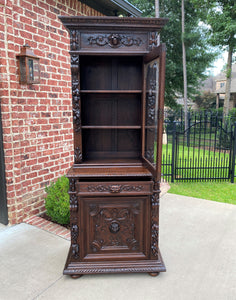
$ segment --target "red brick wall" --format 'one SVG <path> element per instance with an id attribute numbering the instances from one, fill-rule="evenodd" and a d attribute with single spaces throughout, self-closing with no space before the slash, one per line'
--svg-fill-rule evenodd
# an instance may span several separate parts
<path id="1" fill-rule="evenodd" d="M 71 95 L 70 57 L 68 53 L 69 49 L 69 36 L 59 20 L 57 15 L 102 15 L 77 0 L 0 0 L 0 92 L 2 111 L 3 134 L 5 158 L 9 222 L 13 224 L 22 222 L 27 217 L 44 211 L 45 186 L 67 172 L 73 161 L 73 141 Z M 20 53 L 20 49 L 26 42 L 30 45 L 35 54 L 40 57 L 41 73 L 41 79 L 40 84 L 30 85 L 19 85 L 19 71 L 16 55 Z"/>

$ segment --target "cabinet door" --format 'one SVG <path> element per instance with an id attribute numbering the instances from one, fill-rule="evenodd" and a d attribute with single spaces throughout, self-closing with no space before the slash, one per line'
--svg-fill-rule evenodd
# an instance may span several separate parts
<path id="1" fill-rule="evenodd" d="M 116 197 L 98 197 L 90 198 L 85 197 L 81 198 L 81 252 L 81 257 L 83 261 L 105 260 L 148 259 L 148 241 L 150 234 L 149 227 L 149 203 L 150 201 L 149 196 L 123 197 L 118 196 Z"/>
<path id="2" fill-rule="evenodd" d="M 143 128 L 143 144 L 142 157 L 146 162 L 149 169 L 153 175 L 156 180 L 160 180 L 161 174 L 161 162 L 162 140 L 163 123 L 164 113 L 164 97 L 165 75 L 165 45 L 163 44 L 156 48 L 155 48 L 148 54 L 144 58 L 144 76 L 143 109 L 144 113 Z"/>

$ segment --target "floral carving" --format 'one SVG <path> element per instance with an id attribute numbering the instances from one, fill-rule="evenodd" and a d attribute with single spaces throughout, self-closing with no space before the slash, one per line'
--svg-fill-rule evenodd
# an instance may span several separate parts
<path id="1" fill-rule="evenodd" d="M 71 227 L 71 236 L 72 252 L 72 256 L 75 258 L 79 258 L 79 249 L 78 240 L 79 232 L 79 228 L 77 224 L 72 224 Z"/>
<path id="2" fill-rule="evenodd" d="M 70 207 L 71 211 L 76 212 L 78 211 L 78 205 L 77 196 L 75 194 L 71 194 L 70 197 Z"/>
<path id="3" fill-rule="evenodd" d="M 74 178 L 70 178 L 69 181 L 69 191 L 71 192 L 75 192 L 75 184 L 76 180 Z"/>
<path id="4" fill-rule="evenodd" d="M 131 191 L 139 192 L 143 190 L 143 186 L 141 185 L 134 186 L 128 185 L 108 185 L 110 186 L 104 185 L 91 185 L 87 187 L 87 190 L 90 192 L 102 192 L 119 193 L 123 191 L 126 192 L 133 192 Z"/>
<path id="5" fill-rule="evenodd" d="M 79 48 L 79 31 L 77 30 L 71 30 L 70 43 L 71 41 L 71 50 L 74 51 L 78 50 Z"/>
<path id="6" fill-rule="evenodd" d="M 81 163 L 82 161 L 82 153 L 79 147 L 76 147 L 74 151 L 74 159 L 75 163 Z"/>
<path id="7" fill-rule="evenodd" d="M 102 46 L 108 45 L 112 48 L 116 48 L 124 46 L 127 47 L 135 46 L 139 46 L 143 43 L 141 39 L 139 37 L 135 38 L 131 36 L 129 36 L 118 34 L 114 34 L 106 35 L 101 34 L 97 35 L 91 36 L 88 38 L 89 44 L 93 45 Z"/>
<path id="8" fill-rule="evenodd" d="M 94 239 L 91 244 L 91 248 L 94 253 L 105 247 L 118 246 L 128 247 L 131 250 L 136 250 L 139 248 L 139 244 L 135 237 L 135 215 L 139 215 L 139 206 L 136 202 L 132 207 L 128 208 L 100 208 L 99 206 L 92 204 L 90 206 L 90 215 L 93 219 L 93 223 L 95 227 Z"/>
<path id="9" fill-rule="evenodd" d="M 151 198 L 151 220 L 152 224 L 151 231 L 151 252 L 154 257 L 157 257 L 158 255 L 158 241 L 159 231 L 159 227 L 158 223 L 159 223 L 158 217 L 159 213 L 159 191 L 160 193 L 159 186 L 159 182 L 155 181 L 154 182 L 154 189 L 153 194 Z"/>

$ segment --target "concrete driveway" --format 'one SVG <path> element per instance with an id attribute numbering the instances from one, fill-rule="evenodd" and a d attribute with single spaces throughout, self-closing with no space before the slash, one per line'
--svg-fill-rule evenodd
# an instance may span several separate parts
<path id="1" fill-rule="evenodd" d="M 157 277 L 151 277 L 147 274 L 99 275 L 88 275 L 75 280 L 61 274 L 64 266 L 70 242 L 62 238 L 27 224 L 22 224 L 10 227 L 0 226 L 0 300 L 42 299 L 57 300 L 63 299 L 78 300 L 102 299 L 117 300 L 129 299 L 142 300 L 191 300 L 195 299 L 204 300 L 236 300 L 236 206 L 171 194 L 165 194 L 161 200 L 160 227 L 160 247 L 167 269 L 167 273 L 162 273 Z"/>

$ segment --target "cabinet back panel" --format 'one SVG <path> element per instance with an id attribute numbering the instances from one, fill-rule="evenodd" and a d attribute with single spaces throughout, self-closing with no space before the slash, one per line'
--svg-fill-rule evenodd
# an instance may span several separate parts
<path id="1" fill-rule="evenodd" d="M 97 90 L 114 89 L 112 90 L 121 89 L 141 89 L 142 85 L 142 57 L 114 57 L 90 56 L 88 57 L 81 57 L 80 65 L 81 83 L 81 89 L 84 90 Z"/>
<path id="2" fill-rule="evenodd" d="M 83 157 L 85 160 L 91 158 L 115 158 L 132 158 L 141 156 L 141 130 L 139 129 L 87 129 L 83 129 Z"/>
<path id="3" fill-rule="evenodd" d="M 141 95 L 116 95 L 108 94 L 98 95 L 93 94 L 89 95 L 82 95 L 81 100 L 82 121 L 82 125 L 113 125 L 111 126 L 120 125 L 136 125 L 141 126 Z"/>

